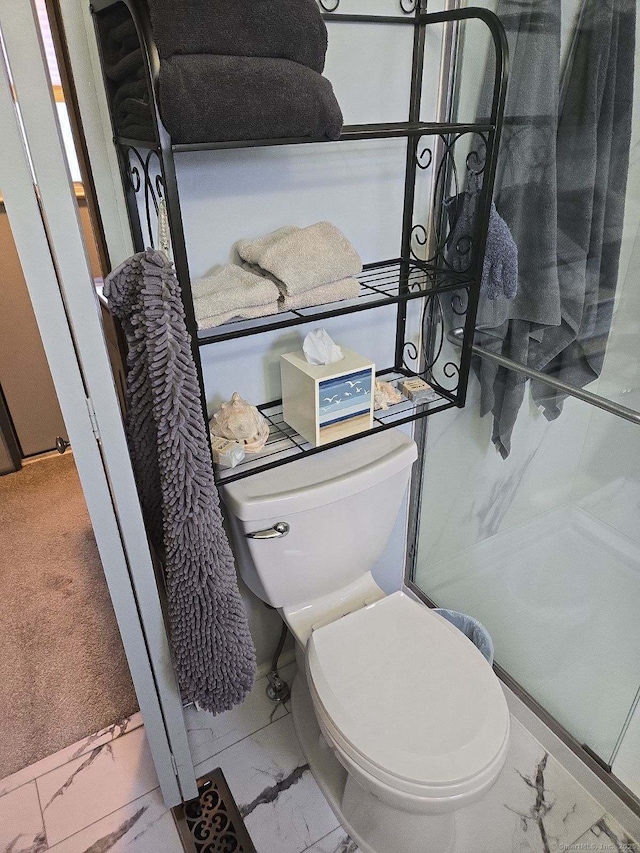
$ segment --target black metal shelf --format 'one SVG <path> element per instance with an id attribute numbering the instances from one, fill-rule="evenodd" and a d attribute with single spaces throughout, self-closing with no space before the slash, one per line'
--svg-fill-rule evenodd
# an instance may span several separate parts
<path id="1" fill-rule="evenodd" d="M 154 245 L 153 224 L 162 198 L 166 203 L 176 275 L 180 286 L 205 417 L 207 408 L 200 349 L 207 345 L 388 306 L 396 306 L 394 372 L 385 371 L 384 377 L 395 379 L 403 375 L 419 375 L 441 391 L 441 400 L 417 407 L 407 401 L 375 415 L 374 429 L 318 448 L 311 448 L 283 421 L 280 401 L 258 406 L 270 423 L 270 438 L 267 447 L 235 469 L 217 469 L 218 481 L 227 482 L 357 439 L 368 433 L 407 423 L 465 403 L 481 271 L 483 263 L 508 73 L 508 49 L 504 30 L 497 16 L 485 9 L 468 7 L 427 14 L 425 0 L 396 0 L 395 16 L 335 14 L 341 0 L 319 0 L 325 20 L 332 23 L 406 24 L 412 27 L 411 82 L 406 121 L 345 125 L 337 142 L 406 139 L 401 155 L 405 163 L 404 196 L 399 257 L 367 265 L 359 277 L 363 288 L 357 299 L 306 308 L 252 320 L 239 320 L 199 332 L 195 316 L 184 228 L 175 163 L 181 153 L 325 143 L 333 140 L 311 137 L 181 143 L 173 141 L 161 118 L 158 95 L 160 61 L 145 0 L 93 0 L 92 9 L 103 68 L 106 48 L 117 16 L 129 15 L 136 27 L 148 100 L 148 115 L 140 117 L 140 135 L 150 134 L 153 139 L 141 140 L 118 135 L 116 94 L 118 86 L 105 72 L 104 78 L 120 169 L 136 251 Z M 444 122 L 421 121 L 421 105 L 427 27 L 446 23 L 455 26 L 467 20 L 481 20 L 489 29 L 495 53 L 493 94 L 489 118 L 476 123 L 456 123 L 448 113 Z M 470 232 L 456 236 L 456 246 L 466 239 L 472 262 L 467 274 L 452 271 L 449 259 L 456 223 L 450 221 L 451 207 L 445 210 L 444 201 L 463 192 L 469 172 L 482 186 L 477 205 L 478 216 Z M 465 328 L 459 364 L 449 361 L 444 348 L 444 312 L 451 311 Z M 423 340 L 421 348 L 406 339 L 408 302 L 423 300 L 421 308 Z M 432 179 L 432 206 L 429 212 L 415 210 L 417 176 L 426 172 Z M 461 138 L 462 153 L 459 158 L 454 149 Z M 471 147 L 464 141 L 469 134 L 472 138 Z"/>
<path id="2" fill-rule="evenodd" d="M 432 265 L 414 260 L 403 262 L 401 258 L 365 265 L 362 273 L 355 277 L 361 282 L 361 293 L 357 298 L 288 311 L 252 320 L 234 320 L 223 325 L 198 331 L 198 345 L 202 347 L 210 344 L 323 320 L 338 316 L 379 308 L 426 297 L 432 294 L 471 288 L 475 280 L 472 275 L 439 269 Z"/>
<path id="3" fill-rule="evenodd" d="M 441 396 L 430 403 L 416 404 L 406 399 L 384 410 L 374 411 L 373 428 L 315 448 L 283 420 L 282 400 L 279 400 L 257 406 L 269 423 L 269 437 L 263 450 L 246 456 L 244 461 L 234 468 L 230 468 L 216 465 L 216 479 L 219 484 L 232 482 L 313 454 L 357 440 L 380 431 L 399 426 L 453 407 L 457 405 L 455 398 L 439 388 Z M 396 385 L 400 379 L 415 375 L 408 371 L 385 370 L 378 373 L 378 378 Z"/>
<path id="4" fill-rule="evenodd" d="M 295 137 L 270 139 L 220 141 L 185 144 L 173 144 L 172 149 L 175 153 L 223 149 L 265 147 L 350 141 L 401 138 L 432 135 L 462 134 L 472 132 L 487 132 L 494 129 L 492 125 L 423 122 L 413 123 L 388 123 L 353 125 L 345 125 L 338 140 L 331 140 L 325 137 Z"/>
<path id="5" fill-rule="evenodd" d="M 496 128 L 490 124 L 446 123 L 430 122 L 408 123 L 386 123 L 354 125 L 344 125 L 339 139 L 333 140 L 323 137 L 290 137 L 270 139 L 230 140 L 192 143 L 173 143 L 171 147 L 172 153 L 198 152 L 202 151 L 282 146 L 283 145 L 303 145 L 323 143 L 427 136 L 489 132 Z M 158 142 L 146 140 L 137 140 L 124 137 L 115 137 L 116 144 L 130 147 L 135 146 L 149 150 L 155 150 L 159 148 Z"/>

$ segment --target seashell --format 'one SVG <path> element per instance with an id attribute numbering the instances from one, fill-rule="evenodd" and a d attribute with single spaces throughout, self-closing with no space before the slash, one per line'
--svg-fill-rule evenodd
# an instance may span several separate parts
<path id="1" fill-rule="evenodd" d="M 389 405 L 393 405 L 402 401 L 402 395 L 391 383 L 375 379 L 374 392 L 374 410 L 384 410 L 388 409 Z"/>
<path id="2" fill-rule="evenodd" d="M 230 401 L 223 402 L 219 411 L 214 414 L 210 421 L 210 428 L 213 435 L 233 440 L 243 444 L 246 453 L 256 453 L 263 449 L 267 441 L 269 433 L 268 423 L 262 414 L 253 406 L 243 399 L 239 393 L 234 392 Z"/>

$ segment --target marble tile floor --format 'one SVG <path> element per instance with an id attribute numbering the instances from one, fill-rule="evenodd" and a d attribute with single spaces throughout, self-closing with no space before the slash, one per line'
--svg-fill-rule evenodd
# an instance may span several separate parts
<path id="1" fill-rule="evenodd" d="M 0 853 L 181 853 L 182 847 L 170 813 L 162 802 L 140 715 L 136 715 L 0 782 Z M 266 679 L 260 679 L 244 705 L 216 718 L 193 709 L 186 710 L 189 739 L 198 775 L 221 766 L 259 853 L 358 853 L 358 849 L 340 826 L 313 779 L 298 746 L 288 707 L 274 707 L 265 695 Z M 459 813 L 458 837 L 463 853 L 554 853 L 562 850 L 640 853 L 640 845 L 631 840 L 594 799 L 514 719 L 511 748 L 504 771 L 486 798 Z M 282 672 L 289 680 L 296 671 L 293 664 Z"/>

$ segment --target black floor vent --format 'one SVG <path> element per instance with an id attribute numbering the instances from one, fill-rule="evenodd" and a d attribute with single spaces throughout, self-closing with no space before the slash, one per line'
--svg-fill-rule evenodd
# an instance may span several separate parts
<path id="1" fill-rule="evenodd" d="M 183 844 L 187 853 L 257 853 L 224 777 L 222 770 L 218 768 L 197 781 L 199 797 L 187 803 L 174 808 L 173 812 Z"/>

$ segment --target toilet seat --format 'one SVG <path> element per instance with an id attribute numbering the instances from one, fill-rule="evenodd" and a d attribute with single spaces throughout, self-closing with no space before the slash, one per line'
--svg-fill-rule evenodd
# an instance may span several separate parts
<path id="1" fill-rule="evenodd" d="M 509 732 L 509 712 L 499 681 L 480 652 L 454 626 L 400 591 L 375 603 L 314 631 L 307 645 L 307 666 L 309 687 L 319 721 L 328 739 L 342 756 L 372 778 L 397 791 L 420 798 L 457 800 L 490 787 L 505 761 Z"/>

